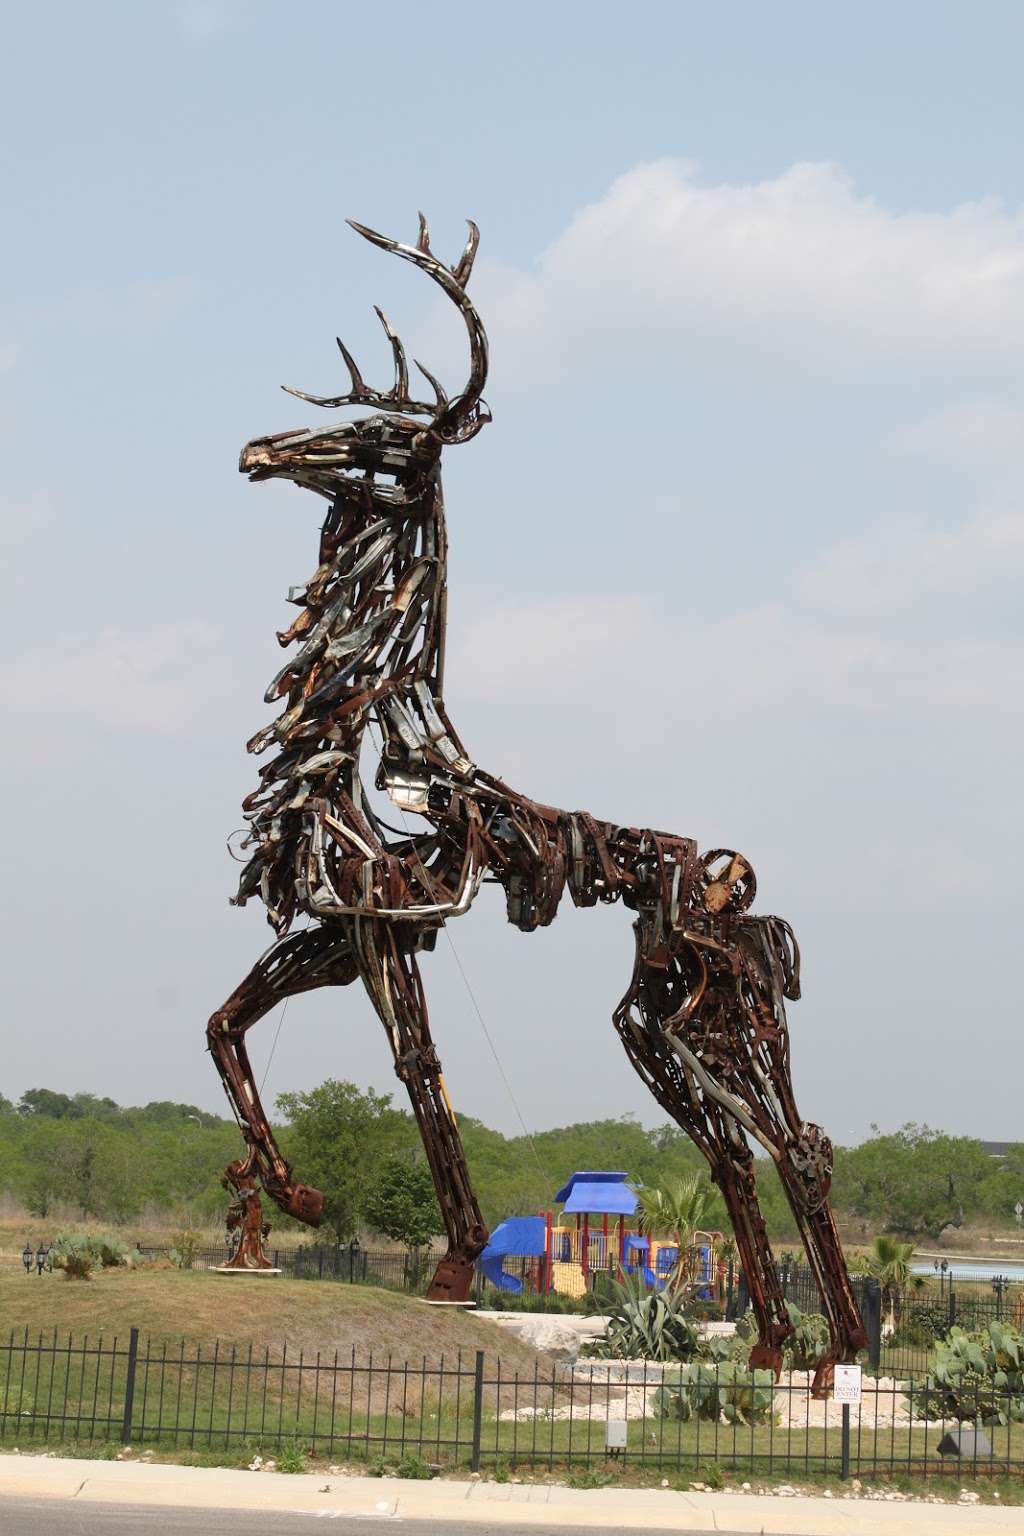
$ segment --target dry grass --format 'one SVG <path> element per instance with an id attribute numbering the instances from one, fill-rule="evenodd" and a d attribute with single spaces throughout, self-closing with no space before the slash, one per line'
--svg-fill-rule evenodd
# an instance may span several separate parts
<path id="1" fill-rule="evenodd" d="M 43 1219 L 7 1206 L 0 1214 L 0 1256 L 12 1257 L 21 1252 L 27 1240 L 36 1248 L 40 1243 L 48 1244 L 59 1231 L 64 1230 L 86 1233 L 109 1233 L 117 1236 L 131 1249 L 139 1242 L 146 1247 L 172 1246 L 176 1236 L 188 1223 L 165 1212 L 151 1212 L 130 1223 L 120 1224 L 81 1216 L 72 1210 L 58 1211 Z M 319 1233 L 290 1222 L 288 1228 L 274 1224 L 272 1209 L 270 1215 L 273 1233 L 269 1246 L 285 1250 L 320 1241 L 330 1244 L 334 1239 L 324 1230 Z M 200 1233 L 200 1247 L 218 1251 L 224 1244 L 224 1224 L 212 1225 L 196 1221 L 192 1227 Z M 375 1249 L 392 1246 L 374 1242 Z"/>
<path id="2" fill-rule="evenodd" d="M 254 1346 L 254 1355 L 267 1348 L 276 1355 L 286 1341 L 289 1353 L 349 1356 L 354 1348 L 361 1358 L 371 1352 L 379 1360 L 430 1362 L 483 1349 L 493 1363 L 500 1354 L 503 1370 L 532 1374 L 536 1364 L 549 1369 L 549 1358 L 468 1310 L 432 1307 L 417 1299 L 376 1288 L 278 1277 L 263 1279 L 174 1270 L 120 1269 L 97 1273 L 90 1281 L 67 1281 L 57 1274 L 30 1277 L 9 1270 L 0 1275 L 0 1331 L 65 1336 L 126 1336 L 133 1325 L 154 1342 Z"/>

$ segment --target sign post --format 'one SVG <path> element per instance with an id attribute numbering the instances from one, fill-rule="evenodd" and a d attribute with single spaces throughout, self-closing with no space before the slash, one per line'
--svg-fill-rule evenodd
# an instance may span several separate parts
<path id="1" fill-rule="evenodd" d="M 833 1400 L 840 1403 L 842 1411 L 841 1426 L 841 1465 L 840 1474 L 841 1480 L 849 1479 L 850 1461 L 850 1411 L 851 1405 L 859 1406 L 862 1399 L 862 1367 L 858 1364 L 837 1363 L 834 1369 Z"/>

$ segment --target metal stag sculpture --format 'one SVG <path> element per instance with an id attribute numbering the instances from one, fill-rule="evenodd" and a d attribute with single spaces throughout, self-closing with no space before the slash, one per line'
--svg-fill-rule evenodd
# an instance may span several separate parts
<path id="1" fill-rule="evenodd" d="M 778 917 L 748 915 L 756 883 L 749 862 L 730 850 L 700 853 L 692 839 L 538 804 L 476 766 L 445 710 L 446 538 L 440 468 L 443 448 L 469 441 L 491 417 L 482 396 L 489 361 L 485 331 L 466 290 L 480 237 L 474 224 L 461 259 L 450 269 L 433 254 L 422 215 L 417 242 L 405 245 L 354 223 L 361 237 L 414 265 L 445 292 L 466 322 L 470 351 L 469 380 L 452 399 L 421 363 L 433 399 L 414 399 L 403 344 L 377 309 L 394 358 L 394 384 L 384 392 L 371 388 L 339 339 L 351 387 L 332 398 L 288 391 L 317 406 L 373 408 L 358 420 L 255 438 L 241 452 L 240 469 L 254 481 L 285 478 L 325 499 L 317 569 L 289 598 L 299 615 L 277 639 L 291 654 L 264 696 L 283 711 L 247 743 L 252 754 L 275 748 L 246 802 L 248 859 L 235 902 L 261 897 L 278 939 L 208 1024 L 208 1044 L 246 1137 L 247 1155 L 227 1168 L 225 1184 L 235 1190 L 236 1265 L 264 1266 L 257 1184 L 289 1215 L 318 1226 L 324 1196 L 294 1179 L 261 1106 L 245 1046 L 246 1031 L 285 997 L 360 980 L 383 1024 L 422 1135 L 449 1243 L 428 1291 L 429 1301 L 464 1301 L 488 1233 L 474 1192 L 430 1029 L 417 954 L 433 948 L 440 925 L 468 911 L 485 875 L 504 886 L 509 921 L 527 932 L 552 922 L 565 886 L 578 907 L 619 900 L 636 915 L 633 978 L 613 1017 L 628 1057 L 657 1100 L 700 1147 L 728 1208 L 760 1332 L 750 1361 L 777 1369 L 791 1327 L 756 1197 L 751 1140 L 771 1155 L 788 1196 L 831 1324 L 832 1348 L 815 1382 L 825 1392 L 836 1360 L 851 1360 L 866 1341 L 830 1208 L 831 1143 L 797 1111 L 791 1082 L 785 1000 L 799 997 L 799 952 L 790 926 Z M 383 737 L 375 784 L 401 809 L 423 818 L 430 830 L 392 837 L 369 804 L 359 772 L 364 733 L 373 721 Z M 300 913 L 311 921 L 292 933 Z"/>

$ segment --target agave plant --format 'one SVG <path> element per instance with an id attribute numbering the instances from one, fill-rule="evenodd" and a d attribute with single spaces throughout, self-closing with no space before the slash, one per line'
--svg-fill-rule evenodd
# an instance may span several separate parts
<path id="1" fill-rule="evenodd" d="M 699 1339 L 696 1326 L 683 1315 L 683 1297 L 668 1290 L 647 1292 L 641 1277 L 624 1276 L 622 1280 L 611 1282 L 612 1301 L 609 1310 L 609 1323 L 604 1336 L 590 1345 L 585 1352 L 592 1357 L 606 1359 L 640 1359 L 654 1361 L 683 1361 L 692 1359 L 698 1353 Z"/>

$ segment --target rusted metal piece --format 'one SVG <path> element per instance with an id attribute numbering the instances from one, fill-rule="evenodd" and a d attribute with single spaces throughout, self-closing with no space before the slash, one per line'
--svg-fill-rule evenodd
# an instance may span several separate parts
<path id="1" fill-rule="evenodd" d="M 751 1141 L 772 1157 L 796 1217 L 832 1328 L 832 1352 L 818 1373 L 817 1390 L 826 1389 L 834 1360 L 851 1360 L 866 1341 L 826 1198 L 832 1173 L 829 1139 L 798 1114 L 791 1085 L 785 1001 L 799 996 L 799 954 L 787 923 L 748 913 L 756 888 L 751 864 L 731 849 L 700 854 L 691 839 L 535 803 L 475 765 L 444 708 L 446 537 L 440 470 L 443 447 L 470 439 L 491 418 L 481 395 L 487 372 L 487 337 L 466 289 L 479 237 L 474 225 L 463 257 L 450 269 L 434 256 L 422 216 L 417 242 L 406 246 L 356 224 L 360 235 L 418 267 L 454 301 L 467 327 L 471 363 L 466 386 L 450 398 L 422 365 L 434 402 L 413 400 L 404 348 L 382 314 L 396 369 L 390 390 L 368 388 L 347 347 L 338 343 L 351 383 L 342 395 L 299 397 L 327 407 L 371 406 L 375 414 L 319 429 L 299 429 L 253 440 L 241 452 L 240 469 L 253 480 L 284 478 L 325 498 L 317 569 L 289 595 L 300 614 L 278 637 L 290 656 L 265 693 L 282 711 L 247 743 L 250 752 L 270 755 L 244 805 L 249 853 L 235 901 L 258 895 L 279 938 L 209 1023 L 208 1041 L 249 1147 L 243 1167 L 286 1212 L 316 1225 L 323 1197 L 293 1181 L 260 1105 L 244 1045 L 245 1031 L 279 1001 L 299 991 L 361 980 L 383 1024 L 422 1134 L 448 1236 L 448 1251 L 428 1295 L 452 1301 L 467 1296 L 474 1260 L 487 1241 L 429 1027 L 416 953 L 433 948 L 439 926 L 469 909 L 485 875 L 504 887 L 509 920 L 526 932 L 552 922 L 566 886 L 576 906 L 619 900 L 636 915 L 634 977 L 613 1018 L 632 1063 L 659 1101 L 700 1147 L 728 1206 L 759 1326 L 756 1361 L 778 1367 L 790 1325 L 756 1198 Z M 395 836 L 374 814 L 359 774 L 363 737 L 372 723 L 382 739 L 375 785 L 426 828 Z"/>
<path id="2" fill-rule="evenodd" d="M 255 1271 L 277 1273 L 265 1252 L 265 1242 L 270 1230 L 269 1225 L 264 1221 L 258 1187 L 254 1179 L 244 1173 L 242 1164 L 232 1164 L 222 1181 L 226 1188 L 234 1190 L 235 1198 L 228 1207 L 226 1225 L 230 1246 L 228 1259 L 217 1269 L 223 1273 L 246 1272 Z"/>

